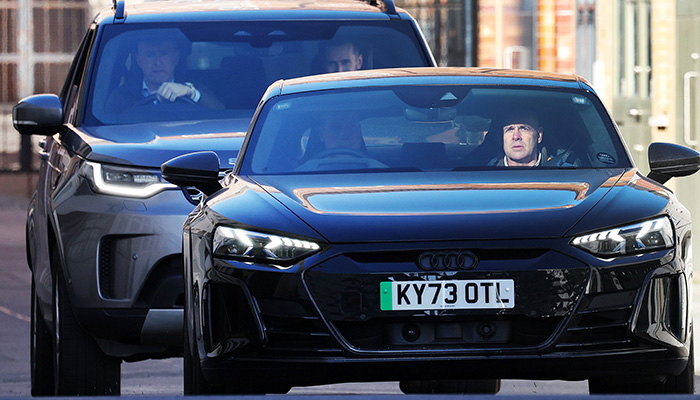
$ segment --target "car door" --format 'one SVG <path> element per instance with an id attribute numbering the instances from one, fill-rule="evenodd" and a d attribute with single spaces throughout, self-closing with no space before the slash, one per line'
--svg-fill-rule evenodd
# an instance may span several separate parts
<path id="1" fill-rule="evenodd" d="M 29 207 L 27 225 L 27 240 L 31 266 L 36 284 L 36 293 L 45 310 L 49 310 L 53 301 L 53 274 L 50 263 L 53 244 L 50 238 L 57 238 L 58 228 L 53 221 L 53 201 L 56 189 L 64 176 L 64 172 L 70 160 L 69 152 L 62 144 L 60 131 L 52 136 L 48 136 L 41 144 L 42 150 L 40 154 L 41 162 L 36 192 Z M 66 81 L 60 95 L 64 109 L 65 122 L 69 123 L 73 122 L 73 111 L 76 107 L 82 74 L 94 36 L 94 29 L 90 29 L 84 37 L 69 70 Z M 53 312 L 44 312 L 46 318 L 51 318 Z"/>

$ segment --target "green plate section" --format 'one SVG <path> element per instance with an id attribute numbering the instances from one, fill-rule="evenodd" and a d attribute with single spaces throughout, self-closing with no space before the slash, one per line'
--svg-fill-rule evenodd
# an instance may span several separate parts
<path id="1" fill-rule="evenodd" d="M 383 311 L 392 311 L 392 282 L 380 282 L 380 309 Z"/>

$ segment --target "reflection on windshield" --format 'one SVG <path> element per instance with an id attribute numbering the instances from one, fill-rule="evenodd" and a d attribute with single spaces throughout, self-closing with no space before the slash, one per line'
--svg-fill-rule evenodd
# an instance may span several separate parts
<path id="1" fill-rule="evenodd" d="M 96 72 L 92 76 L 85 119 L 88 125 L 130 124 L 159 121 L 208 120 L 250 117 L 267 87 L 276 80 L 336 71 L 385 67 L 426 66 L 426 61 L 410 24 L 398 20 L 388 24 L 381 21 L 306 21 L 302 23 L 285 21 L 263 22 L 227 22 L 108 25 L 98 55 Z"/>
<path id="2" fill-rule="evenodd" d="M 537 168 L 560 169 L 629 167 L 630 163 L 617 134 L 601 104 L 594 96 L 576 91 L 457 85 L 406 85 L 397 87 L 344 89 L 282 96 L 269 102 L 258 120 L 242 167 L 246 174 L 289 174 L 409 171 L 455 171 L 475 169 L 520 169 Z"/>
<path id="3" fill-rule="evenodd" d="M 509 212 L 537 211 L 562 208 L 570 208 L 584 200 L 589 189 L 589 184 L 584 182 L 572 183 L 542 182 L 522 182 L 517 183 L 449 184 L 419 185 L 396 185 L 353 187 L 323 187 L 294 189 L 294 194 L 305 208 L 320 214 L 393 215 L 428 214 L 443 215 L 456 214 L 483 214 Z M 431 209 L 440 210 L 432 213 L 425 211 Z M 541 190 L 547 191 L 547 195 L 543 197 Z M 469 210 L 465 211 L 465 204 L 469 204 Z"/>

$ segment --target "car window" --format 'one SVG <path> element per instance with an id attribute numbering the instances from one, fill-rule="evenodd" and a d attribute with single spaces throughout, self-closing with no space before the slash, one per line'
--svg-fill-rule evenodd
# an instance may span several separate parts
<path id="1" fill-rule="evenodd" d="M 395 170 L 400 171 L 442 171 L 507 167 L 502 161 L 506 155 L 504 127 L 510 124 L 512 116 L 525 110 L 536 115 L 542 133 L 537 152 L 542 155 L 537 165 L 541 168 L 596 168 L 629 167 L 630 162 L 616 130 L 602 105 L 593 94 L 581 91 L 453 85 L 449 86 L 403 86 L 383 88 L 340 89 L 277 97 L 268 102 L 257 120 L 244 156 L 240 174 L 257 174 L 326 173 L 332 171 L 354 170 L 367 172 Z"/>
<path id="2" fill-rule="evenodd" d="M 326 46 L 342 41 L 351 42 L 362 56 L 361 69 L 391 67 L 424 66 L 429 64 L 410 21 L 302 21 L 253 21 L 249 22 L 227 22 L 105 25 L 89 90 L 84 122 L 88 125 L 107 125 L 159 121 L 220 119 L 225 118 L 250 118 L 267 86 L 277 80 L 327 72 L 324 58 Z M 173 81 L 191 85 L 201 93 L 202 99 L 215 99 L 216 107 L 205 107 L 202 100 L 196 104 L 177 102 L 159 107 L 148 101 L 134 105 L 144 87 L 144 73 L 137 54 L 139 44 L 153 38 L 172 42 L 177 51 Z"/>

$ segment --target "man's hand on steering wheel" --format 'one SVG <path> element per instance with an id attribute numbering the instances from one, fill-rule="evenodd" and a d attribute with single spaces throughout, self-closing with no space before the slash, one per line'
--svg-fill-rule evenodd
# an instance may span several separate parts
<path id="1" fill-rule="evenodd" d="M 186 100 L 194 100 L 196 93 L 193 86 L 172 82 L 164 82 L 156 92 L 157 99 L 161 102 L 173 102 L 179 99 Z"/>

